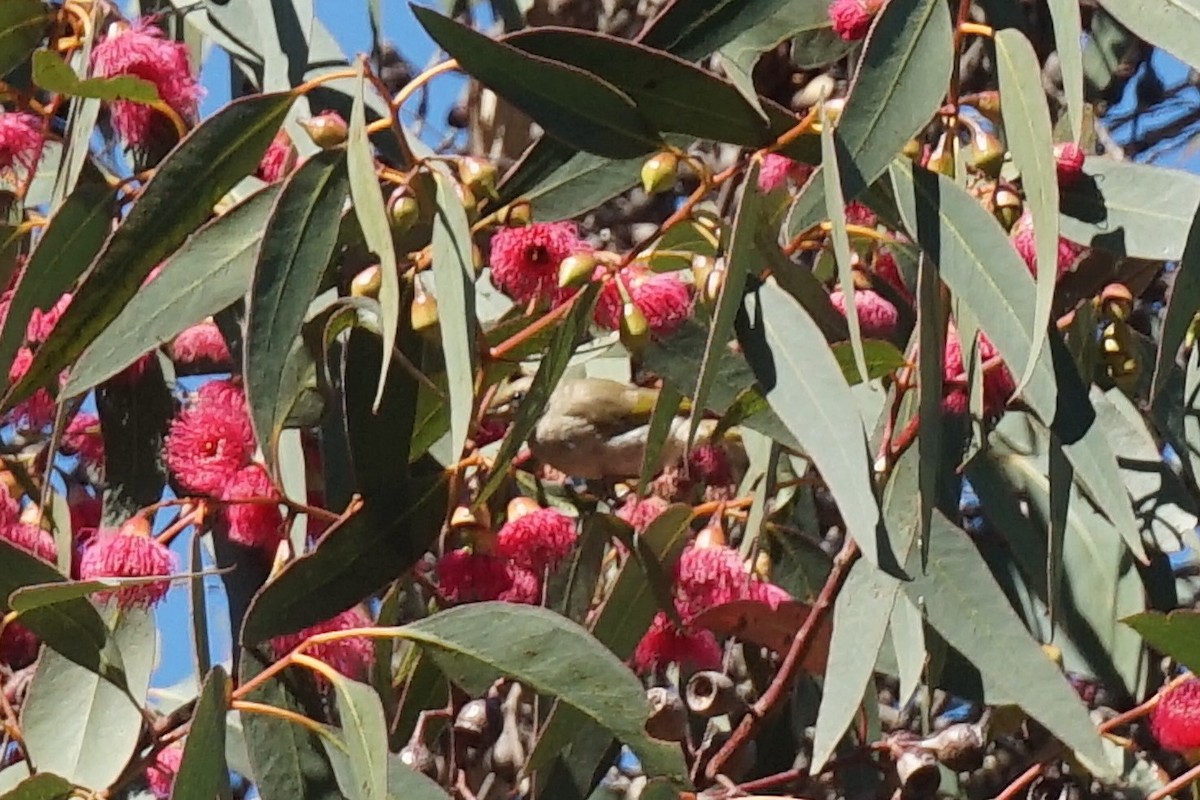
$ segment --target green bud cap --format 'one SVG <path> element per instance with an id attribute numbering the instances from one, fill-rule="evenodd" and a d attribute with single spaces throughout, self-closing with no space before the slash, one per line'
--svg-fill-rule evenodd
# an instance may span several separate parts
<path id="1" fill-rule="evenodd" d="M 492 162 L 476 157 L 464 157 L 458 161 L 458 173 L 460 181 L 474 192 L 491 196 L 495 195 L 498 176 L 498 170 Z"/>
<path id="2" fill-rule="evenodd" d="M 561 262 L 558 271 L 558 288 L 564 288 L 582 285 L 590 280 L 595 270 L 596 263 L 595 259 L 590 253 L 582 252 L 570 255 Z"/>
<path id="3" fill-rule="evenodd" d="M 439 323 L 438 305 L 436 299 L 420 287 L 418 282 L 417 289 L 412 302 L 410 312 L 410 320 L 413 331 L 419 334 L 426 334 L 436 331 Z"/>
<path id="4" fill-rule="evenodd" d="M 300 126 L 305 129 L 314 143 L 324 150 L 333 149 L 342 145 L 348 140 L 348 124 L 337 112 L 329 111 L 299 122 Z"/>
<path id="5" fill-rule="evenodd" d="M 673 153 L 663 152 L 653 156 L 644 163 L 641 170 L 641 179 L 642 185 L 647 194 L 659 194 L 673 189 L 678 175 L 678 158 Z"/>
<path id="6" fill-rule="evenodd" d="M 632 353 L 638 352 L 648 343 L 650 336 L 650 329 L 648 321 L 642 311 L 633 302 L 624 302 L 620 323 L 619 335 L 621 343 Z"/>
<path id="7" fill-rule="evenodd" d="M 419 218 L 420 214 L 420 207 L 417 200 L 406 187 L 400 187 L 393 192 L 388 201 L 387 210 L 392 231 L 397 234 L 405 233 L 412 228 Z"/>
<path id="8" fill-rule="evenodd" d="M 379 265 L 373 265 L 361 271 L 352 279 L 350 289 L 351 296 L 377 298 L 381 287 L 381 270 Z"/>

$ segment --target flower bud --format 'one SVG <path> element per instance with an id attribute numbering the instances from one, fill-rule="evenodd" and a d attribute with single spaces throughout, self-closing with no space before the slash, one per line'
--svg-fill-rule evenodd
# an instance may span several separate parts
<path id="1" fill-rule="evenodd" d="M 697 549 L 722 548 L 727 545 L 727 537 L 721 519 L 722 512 L 718 511 L 710 520 L 708 524 L 696 534 L 694 545 Z"/>
<path id="2" fill-rule="evenodd" d="M 981 728 L 978 724 L 956 723 L 948 726 L 937 734 L 921 742 L 921 746 L 934 754 L 940 762 L 955 772 L 964 772 L 976 770 L 982 765 L 985 743 Z"/>
<path id="3" fill-rule="evenodd" d="M 807 83 L 800 89 L 793 94 L 789 106 L 796 111 L 809 108 L 832 97 L 836 89 L 836 81 L 829 73 L 821 73 Z"/>
<path id="4" fill-rule="evenodd" d="M 465 505 L 460 505 L 452 513 L 450 525 L 451 530 L 457 531 L 490 526 L 490 520 L 486 506 L 480 506 L 477 510 Z"/>
<path id="5" fill-rule="evenodd" d="M 532 206 L 527 200 L 518 200 L 500 209 L 497 214 L 497 219 L 500 224 L 510 227 L 523 227 L 532 224 Z"/>
<path id="6" fill-rule="evenodd" d="M 469 186 L 459 183 L 455 183 L 454 186 L 455 193 L 461 203 L 466 214 L 470 218 L 474 216 L 478 205 L 476 196 Z"/>
<path id="7" fill-rule="evenodd" d="M 696 254 L 692 256 L 691 268 L 693 283 L 696 288 L 702 292 L 707 282 L 708 278 L 716 268 L 717 264 L 716 260 L 711 257 Z"/>
<path id="8" fill-rule="evenodd" d="M 914 161 L 920 158 L 922 151 L 922 146 L 918 140 L 914 139 L 909 139 L 902 148 L 902 154 L 907 158 Z"/>
<path id="9" fill-rule="evenodd" d="M 414 285 L 415 290 L 410 310 L 410 323 L 413 331 L 423 335 L 435 332 L 439 322 L 438 306 L 436 298 L 422 289 L 419 278 Z"/>
<path id="10" fill-rule="evenodd" d="M 972 137 L 968 151 L 968 164 L 993 179 L 998 177 L 1006 156 L 1006 150 L 1002 143 L 993 135 L 981 129 L 977 129 Z"/>
<path id="11" fill-rule="evenodd" d="M 43 514 L 39 504 L 33 503 L 24 508 L 19 515 L 19 522 L 23 524 L 42 528 L 46 530 L 51 530 L 51 521 L 49 517 Z"/>
<path id="12" fill-rule="evenodd" d="M 1023 205 L 1020 196 L 1010 188 L 1002 186 L 995 191 L 993 198 L 994 208 L 994 215 L 1006 230 L 1010 230 L 1023 213 Z"/>
<path id="13" fill-rule="evenodd" d="M 595 270 L 596 261 L 592 254 L 587 252 L 579 252 L 569 256 L 560 263 L 558 271 L 558 287 L 563 288 L 579 286 L 590 280 Z"/>
<path id="14" fill-rule="evenodd" d="M 620 341 L 630 352 L 635 353 L 639 351 L 648 343 L 650 336 L 650 326 L 644 314 L 632 301 L 624 302 L 620 322 L 619 335 Z"/>
<path id="15" fill-rule="evenodd" d="M 463 157 L 457 163 L 459 180 L 474 193 L 481 193 L 488 196 L 495 196 L 498 173 L 496 166 L 492 162 L 476 157 Z"/>
<path id="16" fill-rule="evenodd" d="M 348 127 L 346 121 L 335 111 L 325 112 L 307 120 L 302 120 L 298 123 L 309 135 L 314 144 L 325 150 L 333 149 L 344 144 L 348 137 Z"/>
<path id="17" fill-rule="evenodd" d="M 641 177 L 642 185 L 647 194 L 659 194 L 670 190 L 674 187 L 678 174 L 678 157 L 671 152 L 662 152 L 653 156 L 644 163 L 641 170 Z"/>
<path id="18" fill-rule="evenodd" d="M 930 153 L 925 163 L 926 169 L 948 176 L 953 176 L 955 169 L 955 161 L 953 148 L 950 143 L 949 137 L 943 135 L 936 146 Z"/>
<path id="19" fill-rule="evenodd" d="M 350 293 L 352 297 L 362 297 L 377 298 L 381 287 L 381 269 L 379 265 L 373 265 L 361 271 L 351 280 Z"/>
<path id="20" fill-rule="evenodd" d="M 410 230 L 420 217 L 420 208 L 419 203 L 406 186 L 394 190 L 388 201 L 387 210 L 391 228 L 394 234 L 402 234 Z"/>
<path id="21" fill-rule="evenodd" d="M 1111 283 L 1102 290 L 1100 298 L 1102 311 L 1112 319 L 1124 321 L 1128 319 L 1132 311 L 1133 297 L 1127 286 L 1119 283 Z"/>
<path id="22" fill-rule="evenodd" d="M 514 522 L 540 510 L 541 508 L 536 501 L 531 498 L 523 496 L 517 496 L 510 500 L 506 509 L 506 518 L 508 522 Z"/>
<path id="23" fill-rule="evenodd" d="M 120 527 L 119 531 L 122 535 L 148 537 L 152 535 L 152 526 L 150 520 L 139 513 L 125 521 Z"/>
<path id="24" fill-rule="evenodd" d="M 1077 183 L 1083 176 L 1083 167 L 1085 160 L 1085 154 L 1078 144 L 1071 142 L 1055 145 L 1054 150 L 1057 180 L 1060 186 L 1069 187 Z"/>

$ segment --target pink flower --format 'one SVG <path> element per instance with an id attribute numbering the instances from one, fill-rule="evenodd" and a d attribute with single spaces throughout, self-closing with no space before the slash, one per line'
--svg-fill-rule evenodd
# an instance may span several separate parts
<path id="1" fill-rule="evenodd" d="M 898 310 L 881 295 L 869 289 L 855 290 L 854 296 L 855 308 L 859 321 L 861 334 L 866 338 L 881 339 L 889 339 L 895 334 L 898 321 Z M 830 295 L 830 299 L 835 308 L 844 316 L 846 312 L 844 292 L 835 289 Z"/>
<path id="2" fill-rule="evenodd" d="M 169 746 L 156 753 L 153 763 L 146 770 L 146 777 L 151 793 L 159 800 L 168 800 L 172 792 L 176 776 L 179 770 L 183 756 L 183 750 L 181 746 Z"/>
<path id="3" fill-rule="evenodd" d="M 172 360 L 180 364 L 201 364 L 212 367 L 225 368 L 233 362 L 226 341 L 215 322 L 208 320 L 189 327 L 177 335 L 170 345 L 170 355 Z"/>
<path id="4" fill-rule="evenodd" d="M 654 618 L 649 629 L 638 644 L 632 659 L 635 671 L 644 672 L 671 663 L 686 664 L 697 670 L 719 668 L 722 660 L 721 648 L 712 633 L 706 630 L 682 631 L 676 628 L 664 612 L 659 611 Z"/>
<path id="5" fill-rule="evenodd" d="M 516 566 L 538 576 L 544 574 L 545 569 L 555 569 L 570 551 L 576 539 L 575 520 L 553 509 L 542 508 L 505 523 L 497 535 L 497 555 L 510 561 Z"/>
<path id="6" fill-rule="evenodd" d="M 361 679 L 365 676 L 374 656 L 373 644 L 368 637 L 355 636 L 311 646 L 305 650 L 307 654 L 327 664 L 350 679 Z M 272 648 L 279 658 L 289 652 L 312 635 L 361 628 L 372 627 L 374 623 L 360 608 L 356 607 L 340 613 L 328 620 L 295 633 L 276 637 L 271 641 Z"/>
<path id="7" fill-rule="evenodd" d="M 789 178 L 796 184 L 802 184 L 812 172 L 812 166 L 794 160 L 782 155 L 771 153 L 764 157 L 757 179 L 757 187 L 760 192 L 765 193 L 773 191 L 784 186 Z"/>
<path id="8" fill-rule="evenodd" d="M 992 365 L 989 369 L 987 363 L 998 356 L 998 351 L 986 336 L 980 332 L 979 347 L 980 358 L 985 368 L 983 377 L 984 411 L 987 416 L 995 416 L 1002 412 L 1016 388 L 1015 380 L 1005 364 Z M 966 373 L 961 345 L 955 327 L 951 324 L 948 328 L 943 367 L 944 374 L 943 378 L 944 384 L 942 407 L 945 412 L 951 414 L 966 414 L 968 402 L 967 391 L 965 387 Z"/>
<path id="9" fill-rule="evenodd" d="M 531 587 L 529 580 L 530 575 L 539 583 L 536 575 L 513 565 L 501 558 L 489 555 L 477 554 L 464 549 L 446 553 L 437 562 L 440 593 L 448 600 L 455 603 L 463 603 L 496 600 L 505 600 L 510 602 L 535 603 L 540 600 L 540 585 Z"/>
<path id="10" fill-rule="evenodd" d="M 41 429 L 51 424 L 56 416 L 56 401 L 45 388 L 39 388 L 28 398 L 17 405 L 10 413 L 11 417 L 19 422 L 27 429 Z M 33 351 L 28 347 L 20 347 L 9 370 L 9 380 L 14 384 L 26 375 L 34 360 Z"/>
<path id="11" fill-rule="evenodd" d="M 93 74 L 105 78 L 120 75 L 132 75 L 154 84 L 160 99 L 187 121 L 195 120 L 202 89 L 191 72 L 186 45 L 165 39 L 162 31 L 150 18 L 142 18 L 128 27 L 113 31 L 97 44 L 92 54 Z M 166 122 L 158 118 L 159 112 L 147 105 L 118 99 L 111 104 L 112 126 L 129 146 L 142 146 L 151 139 L 156 125 L 162 125 Z"/>
<path id="12" fill-rule="evenodd" d="M 20 518 L 21 508 L 19 500 L 11 496 L 8 489 L 4 484 L 0 483 L 0 528 L 9 526 L 18 522 Z"/>
<path id="13" fill-rule="evenodd" d="M 42 131 L 40 118 L 32 114 L 0 111 L 0 173 L 14 173 L 18 167 L 26 179 L 34 172 L 41 156 L 45 141 Z"/>
<path id="14" fill-rule="evenodd" d="M 749 599 L 751 580 L 737 551 L 727 546 L 697 547 L 693 545 L 684 550 L 676 566 L 677 606 L 682 618 L 687 621 L 709 608 L 736 600 Z"/>
<path id="15" fill-rule="evenodd" d="M 1077 183 L 1083 176 L 1083 168 L 1085 160 L 1085 154 L 1078 144 L 1070 142 L 1054 146 L 1057 179 L 1060 186 L 1069 187 Z"/>
<path id="16" fill-rule="evenodd" d="M 834 30 L 844 41 L 857 41 L 865 38 L 869 30 L 879 5 L 875 2 L 864 3 L 860 0 L 834 0 L 829 6 L 829 15 L 832 21 Z"/>
<path id="17" fill-rule="evenodd" d="M 135 517 L 116 530 L 99 530 L 81 555 L 80 563 L 80 579 L 169 577 L 176 570 L 176 559 L 169 549 L 151 535 L 148 520 Z M 169 579 L 96 592 L 96 597 L 101 600 L 114 600 L 122 608 L 151 606 L 162 600 L 170 587 Z"/>
<path id="18" fill-rule="evenodd" d="M 190 491 L 217 495 L 239 470 L 248 465 L 255 450 L 255 441 L 243 390 L 231 380 L 214 380 L 205 384 L 197 391 L 192 404 L 172 420 L 166 442 L 166 462 L 181 485 Z"/>
<path id="19" fill-rule="evenodd" d="M 268 183 L 272 183 L 283 178 L 295 162 L 295 154 L 290 137 L 285 130 L 281 129 L 276 135 L 260 162 L 256 174 L 259 178 Z"/>
<path id="20" fill-rule="evenodd" d="M 669 335 L 691 316 L 692 300 L 690 287 L 672 273 L 655 273 L 643 265 L 632 265 L 621 270 L 618 277 L 605 285 L 599 296 L 594 315 L 597 324 L 610 330 L 619 330 L 624 304 L 616 279 L 622 280 L 633 303 L 643 314 L 652 332 L 657 336 Z M 603 274 L 602 267 L 597 274 Z"/>
<path id="21" fill-rule="evenodd" d="M 503 292 L 515 300 L 524 303 L 536 298 L 556 299 L 562 292 L 558 287 L 558 268 L 562 261 L 572 254 L 590 251 L 590 247 L 579 238 L 577 227 L 571 222 L 537 223 L 528 226 L 502 228 L 492 236 L 490 262 L 492 282 Z"/>
<path id="22" fill-rule="evenodd" d="M 716 444 L 709 443 L 693 447 L 688 456 L 688 469 L 689 475 L 707 486 L 722 485 L 728 485 L 734 482 L 732 470 L 728 454 L 724 448 Z"/>
<path id="23" fill-rule="evenodd" d="M 767 581 L 753 581 L 750 586 L 749 599 L 764 603 L 769 606 L 772 610 L 776 610 L 782 603 L 791 601 L 792 597 L 785 589 Z"/>
<path id="24" fill-rule="evenodd" d="M 279 499 L 280 495 L 264 468 L 257 464 L 251 464 L 235 473 L 222 491 L 221 499 L 229 503 L 223 510 L 228 526 L 229 540 L 244 546 L 256 548 L 275 548 L 282 536 L 283 517 L 277 505 L 261 503 L 239 503 L 235 501 L 266 497 Z"/>
<path id="25" fill-rule="evenodd" d="M 871 228 L 875 227 L 878 223 L 877 215 L 866 205 L 858 201 L 852 201 L 845 206 L 845 215 L 847 224 Z"/>
<path id="26" fill-rule="evenodd" d="M 37 655 L 40 642 L 36 636 L 18 621 L 14 620 L 5 625 L 0 635 L 0 663 L 14 670 L 27 666 L 33 662 Z"/>
<path id="27" fill-rule="evenodd" d="M 1038 273 L 1037 255 L 1031 214 L 1026 210 L 1015 223 L 1010 233 L 1010 237 L 1016 249 L 1026 264 L 1031 274 L 1036 277 Z M 1060 236 L 1057 251 L 1057 271 L 1060 279 L 1086 251 L 1085 247 Z"/>
<path id="28" fill-rule="evenodd" d="M 873 266 L 877 276 L 884 281 L 907 301 L 912 302 L 913 296 L 900 274 L 899 268 L 892 253 L 882 247 L 876 254 Z"/>
<path id="29" fill-rule="evenodd" d="M 1178 753 L 1185 754 L 1200 748 L 1200 679 L 1192 678 L 1163 693 L 1151 714 L 1150 725 L 1154 736 L 1164 748 Z"/>
<path id="30" fill-rule="evenodd" d="M 38 525 L 17 521 L 0 528 L 0 538 L 20 549 L 43 560 L 52 564 L 57 561 L 57 549 L 53 536 L 46 530 Z"/>
<path id="31" fill-rule="evenodd" d="M 100 420 L 96 414 L 80 412 L 74 416 L 64 432 L 62 442 L 62 450 L 69 455 L 78 455 L 86 465 L 95 466 L 103 464 L 105 452 L 100 426 Z"/>
<path id="32" fill-rule="evenodd" d="M 639 500 L 636 495 L 631 493 L 616 512 L 617 516 L 631 526 L 639 534 L 644 533 L 646 529 L 669 505 L 666 500 L 656 496 L 652 496 Z"/>
<path id="33" fill-rule="evenodd" d="M 89 528 L 94 529 L 99 527 L 102 516 L 102 500 L 98 497 L 91 495 L 81 485 L 73 483 L 68 491 L 68 500 L 72 530 L 75 531 L 78 539 L 80 532 Z"/>
<path id="34" fill-rule="evenodd" d="M 55 304 L 45 311 L 36 308 L 32 311 L 26 330 L 26 338 L 29 343 L 34 344 L 45 342 L 48 338 L 72 300 L 72 293 L 63 293 Z"/>

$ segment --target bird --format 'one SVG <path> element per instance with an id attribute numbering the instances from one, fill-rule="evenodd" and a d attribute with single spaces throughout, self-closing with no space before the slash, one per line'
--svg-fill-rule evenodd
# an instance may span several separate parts
<path id="1" fill-rule="evenodd" d="M 607 379 L 586 377 L 562 379 L 552 393 L 528 440 L 530 451 L 539 461 L 572 477 L 590 480 L 609 480 L 633 477 L 640 475 L 650 428 L 650 420 L 661 392 L 657 389 L 642 387 Z M 651 473 L 657 473 L 666 465 L 672 464 L 686 452 L 690 423 L 690 404 L 684 399 L 672 423 Z M 492 404 L 493 410 L 514 409 L 529 391 L 533 378 L 523 376 L 512 380 L 498 390 Z M 717 420 L 701 419 L 694 444 L 707 443 L 717 431 Z M 736 444 L 736 434 L 728 433 L 723 440 Z"/>

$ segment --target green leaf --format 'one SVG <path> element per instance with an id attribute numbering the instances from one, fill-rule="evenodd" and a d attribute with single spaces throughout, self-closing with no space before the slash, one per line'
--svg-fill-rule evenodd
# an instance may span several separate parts
<path id="1" fill-rule="evenodd" d="M 1169 53 L 1194 68 L 1200 69 L 1200 3 L 1196 0 L 1101 0 L 1100 5 L 1121 24 L 1140 37 Z"/>
<path id="2" fill-rule="evenodd" d="M 1189 609 L 1178 609 L 1165 614 L 1158 611 L 1148 611 L 1122 618 L 1122 622 L 1135 630 L 1151 648 L 1175 660 L 1188 669 L 1195 671 L 1200 669 L 1200 612 Z"/>
<path id="3" fill-rule="evenodd" d="M 874 23 L 835 132 L 845 151 L 841 173 L 842 189 L 847 200 L 855 199 L 882 175 L 903 146 L 923 128 L 942 103 L 953 61 L 952 22 L 947 5 L 939 0 L 893 0 L 885 5 Z M 802 191 L 788 218 L 788 236 L 795 236 L 821 221 L 824 215 L 823 170 L 818 168 Z"/>
<path id="4" fill-rule="evenodd" d="M 347 146 L 347 163 L 349 171 L 349 189 L 357 219 L 367 246 L 379 260 L 381 283 L 379 294 L 380 316 L 384 353 L 391 353 L 395 345 L 400 317 L 401 290 L 393 240 L 378 180 L 375 173 L 375 163 L 366 129 L 364 62 L 360 62 Z M 373 410 L 377 413 L 381 403 L 391 359 L 386 357 L 381 363 Z"/>
<path id="5" fill-rule="evenodd" d="M 637 491 L 639 497 L 645 496 L 646 489 L 659 471 L 659 466 L 662 462 L 662 448 L 671 432 L 678 416 L 683 395 L 672 383 L 665 383 L 659 393 L 650 418 L 639 476 Z"/>
<path id="6" fill-rule="evenodd" d="M 1037 257 L 1036 298 L 1032 320 L 1032 342 L 1018 382 L 1018 390 L 1029 382 L 1037 365 L 1037 357 L 1045 346 L 1056 280 L 1059 232 L 1058 227 L 1058 184 L 1053 149 L 1052 128 L 1049 109 L 1041 82 L 1041 67 L 1034 48 L 1019 30 L 1008 28 L 997 31 L 994 38 L 1005 135 L 1013 160 L 1021 175 L 1021 184 L 1033 223 Z M 1012 368 L 1017 370 L 1019 362 L 1011 362 Z"/>
<path id="7" fill-rule="evenodd" d="M 53 216 L 33 253 L 13 296 L 0 333 L 0 363 L 11 363 L 19 349 L 24 344 L 28 324 L 34 309 L 50 309 L 71 288 L 104 243 L 111 230 L 116 193 L 107 185 L 85 184 L 79 186 L 64 202 Z M 0 382 L 7 386 L 8 375 L 0 375 Z"/>
<path id="8" fill-rule="evenodd" d="M 217 666 L 208 674 L 192 717 L 172 795 L 173 800 L 209 800 L 229 796 L 229 773 L 225 755 L 226 725 L 230 680 L 223 667 Z"/>
<path id="9" fill-rule="evenodd" d="M 599 283 L 591 283 L 574 297 L 574 305 L 556 329 L 541 361 L 537 372 L 493 461 L 495 466 L 476 498 L 476 504 L 483 504 L 496 491 L 507 477 L 507 467 L 532 432 L 545 408 L 550 396 L 565 372 L 580 336 L 587 329 L 600 287 Z"/>
<path id="10" fill-rule="evenodd" d="M 822 66 L 839 58 L 849 51 L 853 44 L 844 40 L 833 31 L 827 4 L 819 0 L 793 0 L 784 4 L 760 23 L 748 29 L 726 44 L 719 51 L 721 67 L 730 79 L 750 102 L 758 103 L 752 79 L 753 68 L 763 53 L 770 51 L 785 41 L 800 37 L 793 49 L 792 62 L 798 67 Z"/>
<path id="11" fill-rule="evenodd" d="M 1178 170 L 1090 155 L 1084 162 L 1084 178 L 1061 192 L 1061 232 L 1068 239 L 1090 246 L 1101 248 L 1122 256 L 1163 261 L 1181 259 L 1200 200 L 1200 177 Z"/>
<path id="12" fill-rule="evenodd" d="M 41 386 L 50 384 L 99 335 L 137 291 L 148 274 L 206 220 L 219 199 L 257 166 L 293 102 L 291 93 L 258 95 L 231 103 L 190 133 L 160 164 L 136 203 L 85 273 L 83 283 L 47 342 L 38 350 L 27 375 L 4 395 L 2 407 L 8 410 Z"/>
<path id="13" fill-rule="evenodd" d="M 38 635 L 48 646 L 76 664 L 104 676 L 118 687 L 125 687 L 128 681 L 120 653 L 113 642 L 107 627 L 93 606 L 86 599 L 78 598 L 49 607 L 31 609 L 21 615 L 20 622 Z M 65 577 L 48 564 L 7 542 L 0 539 L 0 611 L 10 611 L 10 597 L 24 586 L 65 582 Z"/>
<path id="14" fill-rule="evenodd" d="M 773 14 L 788 5 L 793 0 L 760 0 L 760 2 L 746 3 L 739 0 L 690 0 L 690 2 L 672 2 L 652 20 L 650 24 L 638 38 L 639 43 L 648 47 L 665 50 L 689 61 L 701 60 L 752 28 L 762 24 Z"/>
<path id="15" fill-rule="evenodd" d="M 531 204 L 534 221 L 556 221 L 576 217 L 613 198 L 637 184 L 644 156 L 617 160 L 578 150 L 549 136 L 542 136 L 523 156 L 499 187 L 498 207 L 519 199 L 525 199 Z"/>
<path id="16" fill-rule="evenodd" d="M 447 374 L 451 429 L 451 451 L 455 460 L 461 456 L 469 432 L 474 404 L 475 374 L 477 364 L 476 343 L 477 339 L 474 282 L 475 276 L 470 223 L 451 179 L 442 173 L 435 173 L 437 208 L 434 216 L 431 251 L 439 315 L 439 327 Z"/>
<path id="17" fill-rule="evenodd" d="M 821 332 L 806 311 L 774 282 L 769 280 L 758 290 L 757 301 L 761 321 L 754 333 L 738 337 L 773 410 L 783 421 L 821 473 L 842 510 L 848 533 L 856 539 L 865 556 L 874 564 L 886 563 L 891 554 L 882 553 L 877 538 L 879 510 L 871 483 L 872 466 L 858 405 Z"/>
<path id="18" fill-rule="evenodd" d="M 72 784 L 60 777 L 46 772 L 42 772 L 27 778 L 10 791 L 0 795 L 0 800 L 58 800 L 69 797 L 73 790 Z"/>
<path id="19" fill-rule="evenodd" d="M 821 126 L 822 169 L 833 174 L 835 180 L 824 180 L 825 214 L 831 222 L 830 237 L 837 268 L 838 280 L 842 293 L 848 332 L 855 368 L 850 383 L 864 382 L 867 371 L 862 340 L 861 326 L 855 303 L 855 288 L 845 210 L 846 205 L 842 190 L 838 154 L 833 127 L 822 103 L 819 109 L 819 119 Z"/>
<path id="20" fill-rule="evenodd" d="M 435 540 L 444 518 L 447 488 L 444 473 L 429 477 L 414 478 L 366 499 L 361 510 L 327 533 L 313 551 L 291 562 L 257 594 L 246 617 L 241 634 L 242 643 L 248 646 L 299 630 L 328 619 L 384 587 L 416 564 Z"/>
<path id="21" fill-rule="evenodd" d="M 389 794 L 388 789 L 389 766 L 386 762 L 388 753 L 388 730 L 383 707 L 378 694 L 368 685 L 347 679 L 339 674 L 331 679 L 338 698 L 338 708 L 342 729 L 342 737 L 347 747 L 352 785 L 343 785 L 351 800 L 386 800 Z"/>
<path id="22" fill-rule="evenodd" d="M 40 770 L 59 775 L 77 785 L 97 791 L 107 788 L 116 780 L 135 751 L 143 723 L 142 710 L 156 658 L 156 637 L 153 614 L 144 610 L 123 611 L 112 634 L 126 666 L 128 692 L 51 650 L 44 651 L 39 660 L 22 713 L 21 727 L 28 753 Z"/>
<path id="23" fill-rule="evenodd" d="M 760 257 L 756 246 L 757 234 L 763 223 L 765 196 L 756 189 L 761 162 L 755 162 L 750 168 L 743 183 L 742 194 L 733 219 L 733 226 L 726 261 L 726 273 L 718 295 L 692 397 L 694 405 L 701 410 L 708 407 L 710 393 L 715 382 L 722 355 L 728 350 L 735 319 L 742 306 L 748 275 L 759 270 Z M 701 420 L 701 414 L 692 414 L 688 442 L 694 439 Z"/>
<path id="24" fill-rule="evenodd" d="M 748 147 L 763 147 L 773 139 L 765 114 L 751 105 L 733 85 L 679 58 L 638 44 L 591 32 L 569 29 L 531 29 L 506 37 L 505 42 L 527 53 L 583 70 L 609 83 L 628 96 L 651 126 L 661 132 L 671 132 Z"/>
<path id="25" fill-rule="evenodd" d="M 257 252 L 269 217 L 282 186 L 278 183 L 257 192 L 222 216 L 206 224 L 165 261 L 158 276 L 135 295 L 110 324 L 84 351 L 77 361 L 63 390 L 63 396 L 70 397 L 81 394 L 127 367 L 143 354 L 242 298 L 251 284 Z"/>
<path id="26" fill-rule="evenodd" d="M 1184 342 L 1196 314 L 1200 309 L 1200 213 L 1198 213 L 1190 227 L 1182 256 L 1179 263 L 1161 327 L 1150 395 L 1152 399 L 1158 395 L 1177 359 L 1180 347 Z"/>
<path id="27" fill-rule="evenodd" d="M 636 752 L 648 777 L 664 776 L 686 784 L 686 770 L 680 748 L 649 738 L 643 727 L 649 711 L 643 687 L 634 674 L 611 651 L 576 624 L 543 608 L 498 602 L 484 602 L 455 607 L 397 629 L 398 634 L 425 647 L 453 682 L 473 694 L 485 692 L 498 675 L 507 675 L 538 692 L 553 696 L 607 729 Z M 510 635 L 495 636 L 498 625 Z"/>
<path id="28" fill-rule="evenodd" d="M 891 342 L 866 338 L 863 343 L 868 380 L 873 380 L 887 376 L 908 364 L 903 354 Z M 848 342 L 836 342 L 830 348 L 848 385 L 855 385 L 861 381 L 856 365 L 853 350 Z"/>
<path id="29" fill-rule="evenodd" d="M 37 50 L 32 57 L 32 75 L 34 83 L 44 90 L 70 96 L 97 99 L 106 101 L 127 100 L 145 104 L 159 103 L 160 99 L 155 83 L 130 75 L 121 75 L 109 78 L 80 79 L 72 68 L 56 52 L 48 50 Z"/>
<path id="30" fill-rule="evenodd" d="M 1082 58 L 1082 24 L 1079 4 L 1073 0 L 1049 0 L 1048 4 L 1054 31 L 1055 47 L 1061 67 L 1064 91 L 1073 140 L 1080 143 L 1083 136 L 1084 104 L 1084 82 Z"/>
<path id="31" fill-rule="evenodd" d="M 245 734 L 245 741 L 252 770 L 251 778 L 264 800 L 345 800 L 340 791 L 330 762 L 323 749 L 321 738 L 308 729 L 276 717 L 242 710 L 240 716 Z M 270 678 L 243 699 L 302 714 L 310 714 L 299 696 L 295 671 Z M 253 651 L 243 650 L 240 661 L 239 684 L 244 684 L 262 671 L 270 662 Z"/>
<path id="32" fill-rule="evenodd" d="M 511 45 L 495 41 L 428 9 L 413 5 L 413 13 L 432 38 L 462 65 L 464 70 L 540 125 L 548 134 L 582 150 L 615 158 L 630 158 L 662 148 L 662 142 L 628 96 L 610 84 L 579 69 L 524 53 Z"/>
<path id="33" fill-rule="evenodd" d="M 1030 354 L 1035 290 L 1029 272 L 994 218 L 949 178 L 922 170 L 915 172 L 910 161 L 896 160 L 891 171 L 897 203 L 907 229 L 938 265 L 941 277 L 956 296 L 972 310 L 1007 364 L 1025 363 Z M 1037 355 L 1038 365 L 1021 396 L 1040 418 L 1060 431 L 1066 451 L 1087 491 L 1116 526 L 1134 554 L 1142 561 L 1146 560 L 1131 506 L 1117 471 L 1115 456 L 1092 420 L 1093 414 L 1072 364 L 1052 363 L 1051 352 L 1063 348 L 1056 333 L 1050 336 L 1051 347 Z"/>
<path id="34" fill-rule="evenodd" d="M 46 5 L 40 0 L 6 0 L 0 7 L 0 77 L 5 75 L 26 60 L 34 49 L 40 43 L 52 17 Z"/>
<path id="35" fill-rule="evenodd" d="M 269 465 L 275 465 L 277 440 L 292 399 L 282 391 L 288 357 L 336 247 L 341 211 L 350 190 L 344 151 L 332 150 L 316 153 L 287 178 L 267 222 L 250 289 L 244 348 L 244 375 L 248 403 L 258 443 Z"/>
<path id="36" fill-rule="evenodd" d="M 928 621 L 949 645 L 964 655 L 980 672 L 988 705 L 1017 704 L 1077 754 L 1089 769 L 1101 775 L 1111 773 L 1099 735 L 1089 717 L 1087 709 L 1067 679 L 1031 637 L 1005 597 L 969 536 L 935 510 L 933 518 L 927 571 L 921 572 L 919 560 L 906 565 L 915 579 L 902 585 L 911 601 L 922 604 Z"/>
<path id="37" fill-rule="evenodd" d="M 449 800 L 449 796 L 440 785 L 425 775 L 417 772 L 401 762 L 398 757 L 390 756 L 387 760 L 387 796 L 393 800 Z"/>
<path id="38" fill-rule="evenodd" d="M 820 770 L 832 755 L 839 741 L 857 714 L 882 649 L 894 606 L 901 592 L 901 581 L 860 560 L 851 569 L 833 607 L 833 631 L 813 746 L 813 770 Z M 920 509 L 919 480 L 919 454 L 911 447 L 897 463 L 884 491 L 883 512 L 897 560 L 907 560 L 917 539 Z"/>

